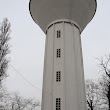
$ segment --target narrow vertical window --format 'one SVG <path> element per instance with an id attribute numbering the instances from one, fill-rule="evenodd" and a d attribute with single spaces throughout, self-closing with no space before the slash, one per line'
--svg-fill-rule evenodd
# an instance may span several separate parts
<path id="1" fill-rule="evenodd" d="M 61 57 L 61 49 L 57 49 L 57 58 Z"/>
<path id="2" fill-rule="evenodd" d="M 56 82 L 60 82 L 61 80 L 61 71 L 57 71 L 56 74 Z"/>
<path id="3" fill-rule="evenodd" d="M 61 98 L 56 98 L 56 110 L 61 110 Z"/>
<path id="4" fill-rule="evenodd" d="M 57 38 L 60 38 L 61 36 L 61 31 L 59 29 L 57 32 Z"/>

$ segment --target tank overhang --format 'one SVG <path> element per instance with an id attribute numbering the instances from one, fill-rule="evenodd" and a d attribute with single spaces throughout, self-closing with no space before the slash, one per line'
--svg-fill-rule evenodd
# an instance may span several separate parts
<path id="1" fill-rule="evenodd" d="M 78 25 L 81 30 L 80 31 L 82 32 L 86 26 L 92 19 L 96 11 L 97 5 L 96 0 L 30 0 L 29 7 L 30 13 L 33 19 L 41 28 L 45 33 L 45 31 L 48 25 L 52 22 L 56 20 L 62 19 L 66 19 L 74 22 Z"/>

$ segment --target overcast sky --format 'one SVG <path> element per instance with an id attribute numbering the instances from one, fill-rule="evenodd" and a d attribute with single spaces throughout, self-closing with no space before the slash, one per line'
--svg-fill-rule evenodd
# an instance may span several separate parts
<path id="1" fill-rule="evenodd" d="M 43 72 L 44 53 L 45 43 L 45 35 L 39 27 L 32 19 L 29 12 L 29 0 L 0 0 L 0 22 L 2 22 L 3 18 L 7 17 L 11 24 L 11 32 L 10 36 L 11 38 L 10 42 L 11 48 L 11 52 L 9 56 L 10 58 L 10 63 L 17 71 L 17 72 L 11 67 L 9 67 L 8 72 L 9 76 L 5 81 L 5 83 L 9 91 L 19 91 L 23 97 L 34 97 L 37 99 L 41 99 L 42 82 Z M 110 29 L 110 0 L 97 0 L 98 4 L 97 11 L 93 19 L 88 25 L 82 33 L 81 36 L 82 42 L 83 58 L 84 64 L 85 78 L 91 78 L 96 79 L 98 78 L 100 74 L 98 74 L 99 70 L 101 70 L 97 67 L 98 63 L 99 62 L 95 59 L 110 53 L 110 33 L 109 35 Z M 27 83 L 18 73 L 20 73 L 25 79 L 31 83 L 31 84 Z"/>

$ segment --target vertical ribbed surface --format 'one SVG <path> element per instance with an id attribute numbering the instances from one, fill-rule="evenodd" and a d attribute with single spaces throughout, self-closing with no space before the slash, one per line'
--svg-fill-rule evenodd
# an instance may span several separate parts
<path id="1" fill-rule="evenodd" d="M 85 91 L 84 80 L 83 63 L 82 58 L 81 41 L 79 31 L 79 29 L 72 24 L 64 22 L 60 22 L 62 23 L 56 23 L 51 26 L 47 31 L 46 42 L 45 56 L 44 69 L 43 85 L 42 104 L 42 110 L 56 110 L 56 98 L 61 98 L 61 105 L 60 110 L 86 110 L 86 104 Z M 56 73 L 57 71 L 61 71 L 61 80 L 60 82 L 56 82 Z M 57 49 L 61 49 L 61 57 L 57 58 Z M 59 38 L 57 38 L 57 31 L 60 30 L 61 32 L 61 37 Z"/>

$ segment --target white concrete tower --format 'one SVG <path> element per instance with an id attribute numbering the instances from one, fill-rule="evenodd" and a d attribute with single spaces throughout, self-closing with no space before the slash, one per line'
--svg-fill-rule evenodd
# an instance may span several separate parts
<path id="1" fill-rule="evenodd" d="M 41 28 L 46 34 L 46 47 L 45 51 L 44 72 L 43 83 L 42 102 L 42 110 L 86 110 L 85 86 L 84 81 L 83 63 L 82 58 L 81 41 L 80 34 L 93 17 L 96 11 L 96 0 L 31 0 L 30 3 L 30 11 L 31 15 L 34 20 Z"/>

